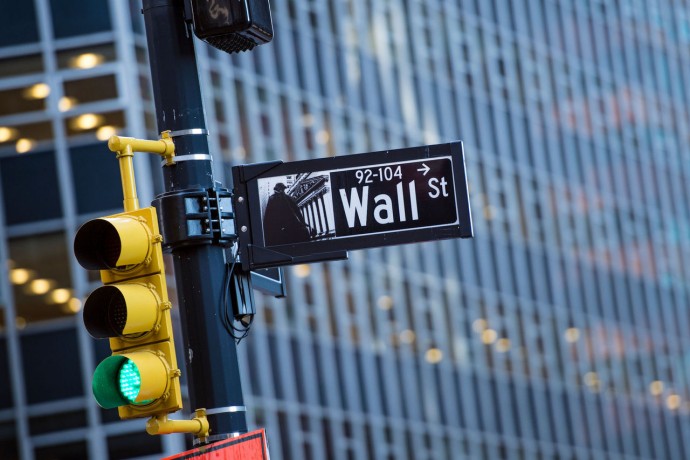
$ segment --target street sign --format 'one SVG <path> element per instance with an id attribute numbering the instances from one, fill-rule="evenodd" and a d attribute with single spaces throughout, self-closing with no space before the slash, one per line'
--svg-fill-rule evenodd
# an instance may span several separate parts
<path id="1" fill-rule="evenodd" d="M 462 142 L 284 163 L 280 161 L 233 167 L 235 209 L 241 259 L 244 270 L 346 258 L 349 250 L 459 237 L 468 238 L 473 236 Z"/>

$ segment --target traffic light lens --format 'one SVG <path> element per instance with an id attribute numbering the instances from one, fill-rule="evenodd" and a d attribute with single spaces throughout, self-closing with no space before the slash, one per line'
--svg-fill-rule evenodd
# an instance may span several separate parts
<path id="1" fill-rule="evenodd" d="M 93 291 L 86 301 L 83 315 L 84 323 L 89 333 L 93 338 L 112 338 L 137 339 L 142 337 L 154 330 L 159 320 L 160 313 L 159 309 L 160 299 L 157 295 L 156 283 L 159 283 L 158 278 L 154 277 L 152 284 L 125 283 L 103 286 Z"/>
<path id="2" fill-rule="evenodd" d="M 102 250 L 101 255 L 103 264 L 110 268 L 115 268 L 116 265 L 121 253 L 122 247 L 122 242 L 118 233 L 115 227 L 109 224 L 103 228 L 101 236 L 101 241 L 100 245 Z"/>
<path id="3" fill-rule="evenodd" d="M 114 330 L 120 335 L 125 328 L 127 321 L 127 304 L 123 295 L 118 291 L 119 295 L 111 297 L 111 303 L 108 309 L 108 316 L 112 322 L 113 331 Z"/>
<path id="4" fill-rule="evenodd" d="M 81 265 L 88 269 L 110 269 L 115 268 L 121 251 L 121 245 L 120 236 L 115 226 L 107 220 L 103 219 L 97 219 L 85 223 L 79 230 L 75 239 L 75 254 Z"/>
<path id="5" fill-rule="evenodd" d="M 138 368 L 134 361 L 128 359 L 122 366 L 119 373 L 119 386 L 121 394 L 132 404 L 147 404 L 153 400 L 136 401 L 141 388 L 141 376 Z"/>
<path id="6" fill-rule="evenodd" d="M 82 225 L 75 236 L 74 247 L 74 253 L 79 263 L 85 268 L 93 270 L 130 270 L 145 263 L 149 254 L 151 243 L 151 236 L 147 226 L 138 219 L 128 216 L 120 216 L 116 215 L 92 220 Z"/>

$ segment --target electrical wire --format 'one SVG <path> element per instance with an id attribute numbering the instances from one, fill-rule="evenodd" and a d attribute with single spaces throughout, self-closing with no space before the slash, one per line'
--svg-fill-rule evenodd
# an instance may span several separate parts
<path id="1" fill-rule="evenodd" d="M 238 320 L 235 316 L 231 302 L 228 295 L 232 287 L 233 273 L 236 265 L 237 255 L 235 252 L 232 257 L 232 263 L 226 263 L 221 302 L 221 322 L 228 333 L 235 341 L 237 345 L 248 336 L 255 315 L 245 315 Z M 239 297 L 238 302 L 245 306 L 247 296 L 245 283 L 239 282 L 238 285 Z M 235 322 L 239 322 L 243 327 L 235 327 Z"/>

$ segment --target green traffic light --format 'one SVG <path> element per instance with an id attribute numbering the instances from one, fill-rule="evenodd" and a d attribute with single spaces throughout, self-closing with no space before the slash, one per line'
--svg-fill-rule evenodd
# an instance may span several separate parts
<path id="1" fill-rule="evenodd" d="M 141 401 L 136 401 L 136 399 L 139 395 L 142 381 L 140 372 L 138 367 L 134 361 L 128 359 L 121 367 L 119 373 L 119 390 L 123 397 L 127 399 L 132 404 L 142 405 L 147 404 L 153 401 L 152 399 Z"/>
<path id="2" fill-rule="evenodd" d="M 129 399 L 124 397 L 120 389 L 120 372 L 126 363 L 131 360 L 121 355 L 115 355 L 107 358 L 98 365 L 95 371 L 92 383 L 93 393 L 97 401 L 100 406 L 107 409 L 119 407 L 130 403 Z"/>
<path id="3" fill-rule="evenodd" d="M 125 405 L 145 405 L 151 403 L 155 399 L 149 399 L 142 401 L 136 400 L 141 391 L 142 383 L 142 379 L 140 370 L 135 361 L 121 355 L 115 355 L 105 359 L 96 369 L 92 383 L 94 395 L 98 403 L 104 408 L 113 408 Z"/>
<path id="4" fill-rule="evenodd" d="M 141 376 L 138 368 L 134 362 L 130 360 L 127 360 L 120 369 L 119 374 L 119 391 L 130 403 L 134 404 L 141 388 Z"/>

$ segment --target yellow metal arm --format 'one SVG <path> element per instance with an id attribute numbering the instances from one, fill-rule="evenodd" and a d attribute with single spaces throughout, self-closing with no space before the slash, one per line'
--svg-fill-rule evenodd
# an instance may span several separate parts
<path id="1" fill-rule="evenodd" d="M 209 436 L 209 423 L 206 417 L 205 409 L 197 409 L 195 412 L 195 417 L 190 420 L 172 420 L 168 419 L 167 415 L 160 415 L 153 417 L 147 421 L 146 432 L 151 435 L 155 435 L 177 433 L 190 433 L 203 440 Z"/>
<path id="2" fill-rule="evenodd" d="M 157 140 L 146 140 L 127 137 L 113 136 L 109 139 L 108 144 L 109 149 L 114 152 L 123 152 L 128 146 L 133 151 L 155 153 L 163 156 L 166 161 L 169 165 L 174 163 L 173 159 L 175 151 L 174 143 L 169 135 L 169 131 L 164 131 L 161 135 L 161 139 Z"/>
<path id="3" fill-rule="evenodd" d="M 133 167 L 133 152 L 137 151 L 140 152 L 155 153 L 164 157 L 167 165 L 174 164 L 175 147 L 173 142 L 169 135 L 169 131 L 164 131 L 161 135 L 161 139 L 155 141 L 138 139 L 129 137 L 111 136 L 108 142 L 108 146 L 111 151 L 116 152 L 119 160 L 124 199 L 123 203 L 125 212 L 139 210 L 139 204 L 136 189 L 135 179 Z"/>

